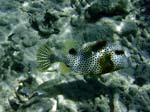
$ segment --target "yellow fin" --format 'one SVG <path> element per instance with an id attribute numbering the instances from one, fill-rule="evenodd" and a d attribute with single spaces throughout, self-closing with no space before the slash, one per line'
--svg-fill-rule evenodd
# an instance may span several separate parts
<path id="1" fill-rule="evenodd" d="M 70 72 L 70 68 L 66 66 L 63 62 L 60 62 L 59 67 L 59 69 L 62 74 L 66 74 Z"/>

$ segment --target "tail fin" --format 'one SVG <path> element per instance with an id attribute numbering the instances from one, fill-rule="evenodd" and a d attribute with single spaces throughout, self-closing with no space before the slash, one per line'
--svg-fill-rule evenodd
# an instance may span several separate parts
<path id="1" fill-rule="evenodd" d="M 37 58 L 38 68 L 40 71 L 44 71 L 48 69 L 53 62 L 52 62 L 55 56 L 52 52 L 52 51 L 48 44 L 47 43 L 43 45 L 37 50 L 37 56 L 36 54 Z"/>

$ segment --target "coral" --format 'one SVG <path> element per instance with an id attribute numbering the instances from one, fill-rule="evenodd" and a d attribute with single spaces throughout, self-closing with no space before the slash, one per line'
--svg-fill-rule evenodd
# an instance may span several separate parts
<path id="1" fill-rule="evenodd" d="M 58 19 L 58 18 L 55 14 L 50 11 L 48 11 L 44 14 L 42 15 L 44 16 L 39 15 L 38 13 L 33 15 L 31 15 L 30 22 L 31 26 L 36 30 L 38 31 L 40 35 L 47 36 L 51 35 L 52 34 L 57 34 L 59 33 L 59 29 L 56 28 L 55 23 Z"/>
<path id="2" fill-rule="evenodd" d="M 94 24 L 89 24 L 81 23 L 81 25 L 79 20 L 79 28 L 78 26 L 73 29 L 72 34 L 73 32 L 74 37 L 79 44 L 80 46 L 85 43 L 88 42 L 90 42 L 100 40 L 104 40 L 113 41 L 113 39 L 115 32 L 110 24 L 103 22 L 98 23 Z M 78 35 L 78 36 L 76 35 L 77 33 Z"/>
<path id="3" fill-rule="evenodd" d="M 63 112 L 69 111 L 74 112 L 125 112 L 150 112 L 150 98 L 149 94 L 150 88 L 150 71 L 150 38 L 149 40 L 150 31 L 149 0 L 0 0 L 0 78 L 0 110 L 3 112 L 36 112 L 40 111 Z M 47 71 L 39 72 L 36 60 L 37 49 L 45 43 L 47 43 L 57 57 L 64 59 L 64 55 L 68 53 L 69 49 L 74 48 L 69 52 L 76 54 L 75 50 L 78 49 L 87 42 L 92 42 L 99 40 L 106 40 L 116 45 L 120 45 L 128 59 L 129 65 L 124 69 L 109 73 L 104 74 L 98 77 L 96 77 L 91 74 L 87 76 L 76 73 L 68 69 L 68 66 L 61 62 L 56 62 L 54 57 L 54 62 Z M 101 61 L 105 67 L 107 61 Z M 97 46 L 95 46 L 93 50 L 97 51 Z M 115 53 L 121 53 L 119 50 Z M 83 52 L 90 50 L 88 49 Z"/>
<path id="4" fill-rule="evenodd" d="M 19 44 L 24 47 L 31 47 L 35 45 L 37 43 L 38 39 L 37 32 L 33 31 L 34 30 L 27 29 L 27 27 L 26 26 L 21 24 L 22 25 L 18 25 L 14 30 L 10 36 L 9 35 L 8 40 L 13 42 L 15 44 Z"/>
<path id="5" fill-rule="evenodd" d="M 110 0 L 112 1 L 108 0 L 101 0 L 94 2 L 91 6 L 86 9 L 85 13 L 85 17 L 87 21 L 95 22 L 96 21 L 102 17 L 106 16 L 110 17 L 109 16 L 119 15 L 122 14 L 126 14 L 130 9 L 130 2 L 127 0 Z"/>
<path id="6" fill-rule="evenodd" d="M 77 111 L 82 112 L 84 111 L 89 112 L 103 112 L 110 111 L 109 104 L 109 99 L 105 96 L 100 95 L 102 96 L 98 97 L 97 96 L 94 100 L 93 98 L 93 102 L 85 103 L 87 102 L 79 104 L 79 108 L 78 106 L 79 110 Z"/>
<path id="7" fill-rule="evenodd" d="M 128 34 L 136 35 L 138 30 L 138 28 L 135 22 L 131 21 L 125 21 L 121 23 L 120 24 L 120 28 L 122 26 L 120 33 L 123 35 L 130 35 Z"/>
<path id="8" fill-rule="evenodd" d="M 135 81 L 133 82 L 139 86 L 143 86 L 144 84 L 148 84 L 150 79 L 149 75 L 150 71 L 149 72 L 150 68 L 150 65 L 147 65 L 144 64 L 140 65 L 136 67 L 134 77 L 135 75 Z"/>

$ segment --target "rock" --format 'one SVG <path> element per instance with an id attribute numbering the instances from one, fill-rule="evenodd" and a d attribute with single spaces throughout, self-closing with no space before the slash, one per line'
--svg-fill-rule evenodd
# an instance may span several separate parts
<path id="1" fill-rule="evenodd" d="M 130 11 L 130 6 L 131 2 L 130 4 L 129 0 L 110 0 L 112 1 L 108 0 L 100 0 L 93 3 L 93 4 L 86 9 L 85 14 L 85 19 L 90 22 L 95 22 L 99 20 L 100 18 L 105 17 L 109 17 L 119 15 L 123 15 L 127 13 L 128 13 L 129 9 Z"/>

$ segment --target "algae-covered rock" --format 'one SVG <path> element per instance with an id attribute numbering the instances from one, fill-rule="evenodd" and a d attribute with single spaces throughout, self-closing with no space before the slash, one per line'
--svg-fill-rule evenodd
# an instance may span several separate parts
<path id="1" fill-rule="evenodd" d="M 131 3 L 130 2 L 129 0 L 97 0 L 97 1 L 93 3 L 90 7 L 87 8 L 85 12 L 85 16 L 86 20 L 93 22 L 96 21 L 102 17 L 108 16 L 109 17 L 117 15 L 123 15 L 129 12 Z"/>
<path id="2" fill-rule="evenodd" d="M 87 26 L 83 32 L 83 35 L 84 41 L 88 42 L 98 40 L 110 40 L 110 38 L 112 38 L 114 33 L 112 27 L 107 24 L 103 23 L 101 24 L 93 25 L 89 25 L 88 28 Z"/>
<path id="3" fill-rule="evenodd" d="M 59 33 L 59 29 L 57 27 L 56 29 L 55 23 L 58 19 L 59 18 L 55 15 L 56 14 L 51 12 L 51 11 L 44 13 L 42 16 L 38 14 L 33 15 L 30 20 L 30 23 L 33 28 L 38 31 L 40 35 L 47 36 L 48 34 L 48 36 L 52 34 L 57 34 Z"/>
<path id="4" fill-rule="evenodd" d="M 136 34 L 138 30 L 138 28 L 135 22 L 131 21 L 124 21 L 124 22 L 119 25 L 123 24 L 122 25 L 121 32 L 119 32 L 123 35 L 127 35 L 131 34 L 136 35 Z"/>
<path id="5" fill-rule="evenodd" d="M 13 29 L 13 30 L 9 36 L 8 35 L 8 40 L 15 44 L 18 44 L 23 47 L 31 47 L 35 45 L 38 41 L 39 37 L 37 32 L 31 29 L 28 29 L 28 24 L 21 24 L 19 25 Z"/>

